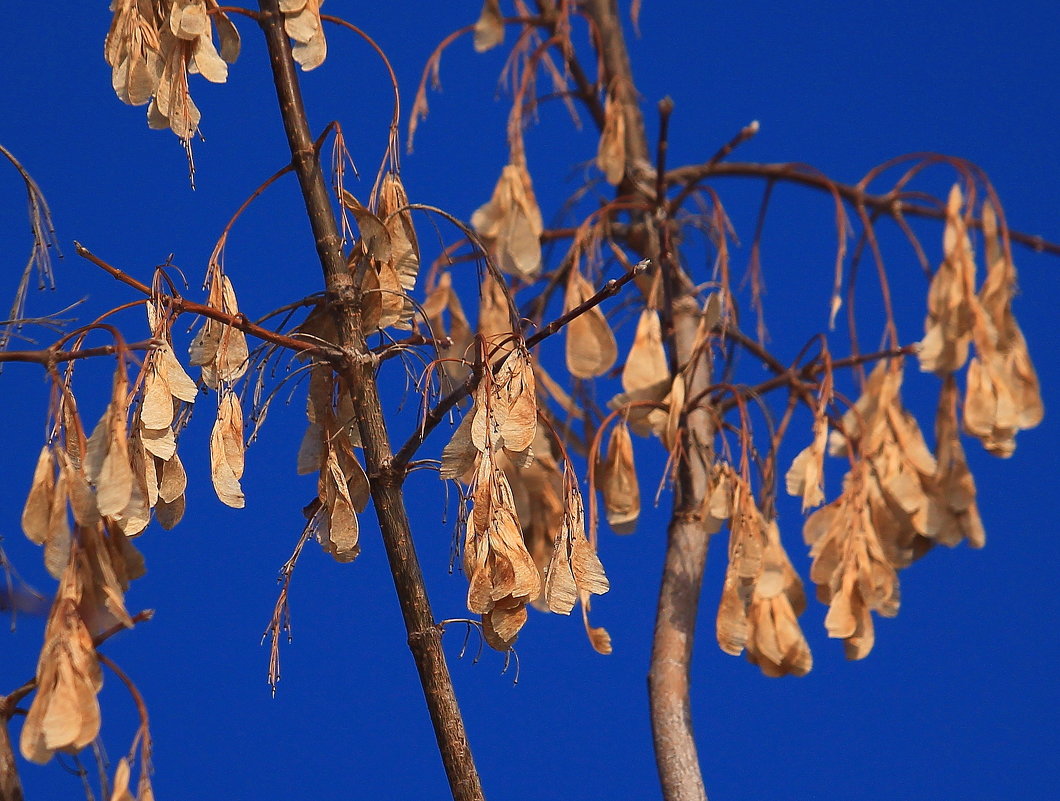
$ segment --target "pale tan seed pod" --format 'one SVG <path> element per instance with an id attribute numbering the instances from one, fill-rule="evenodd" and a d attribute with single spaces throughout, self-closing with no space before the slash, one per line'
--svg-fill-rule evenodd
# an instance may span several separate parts
<path id="1" fill-rule="evenodd" d="M 617 359 L 617 346 L 612 331 L 599 307 L 593 307 L 569 322 L 566 327 L 566 361 L 568 370 L 573 377 L 584 379 L 599 377 L 609 371 Z M 564 306 L 565 312 L 575 308 L 594 295 L 593 287 L 576 268 L 572 268 L 567 283 Z"/>

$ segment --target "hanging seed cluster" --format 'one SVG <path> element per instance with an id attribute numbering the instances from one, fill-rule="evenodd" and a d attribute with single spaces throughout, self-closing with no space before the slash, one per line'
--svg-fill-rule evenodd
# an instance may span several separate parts
<path id="1" fill-rule="evenodd" d="M 187 146 L 198 130 L 202 116 L 191 95 L 188 76 L 197 74 L 213 83 L 226 83 L 229 64 L 235 63 L 240 51 L 240 37 L 235 26 L 216 0 L 112 0 L 110 8 L 114 15 L 105 43 L 105 60 L 112 69 L 112 85 L 119 99 L 130 105 L 148 104 L 148 123 L 151 128 L 172 130 Z M 293 41 L 292 54 L 304 70 L 312 70 L 325 60 L 327 49 L 320 17 L 321 0 L 279 0 L 286 31 Z"/>

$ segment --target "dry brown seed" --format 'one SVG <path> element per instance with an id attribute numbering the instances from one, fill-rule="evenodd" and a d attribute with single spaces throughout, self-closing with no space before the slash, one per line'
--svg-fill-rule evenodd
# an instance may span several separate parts
<path id="1" fill-rule="evenodd" d="M 183 494 L 178 496 L 173 501 L 168 502 L 160 498 L 155 508 L 156 517 L 161 527 L 165 530 L 171 530 L 178 524 L 184 515 L 185 507 L 185 497 Z"/>
<path id="2" fill-rule="evenodd" d="M 468 411 L 455 431 L 450 441 L 443 450 L 439 475 L 443 479 L 462 480 L 473 468 L 479 452 L 472 441 L 471 436 L 471 429 L 476 409 L 474 407 Z"/>
<path id="3" fill-rule="evenodd" d="M 795 457 L 785 477 L 787 493 L 791 495 L 803 497 L 802 511 L 824 503 L 823 480 L 824 476 L 823 463 L 828 436 L 827 418 L 820 416 L 815 419 L 813 427 L 814 433 L 814 440 Z"/>
<path id="4" fill-rule="evenodd" d="M 392 258 L 392 246 L 390 233 L 381 219 L 367 208 L 351 193 L 344 189 L 340 192 L 340 199 L 343 206 L 353 214 L 361 233 L 361 245 L 364 252 L 374 262 L 383 263 L 390 262 Z"/>
<path id="5" fill-rule="evenodd" d="M 625 115 L 623 106 L 614 92 L 609 92 L 605 101 L 604 116 L 604 126 L 600 136 L 596 158 L 596 165 L 604 174 L 609 184 L 618 185 L 624 176 L 626 161 L 625 134 Z"/>
<path id="6" fill-rule="evenodd" d="M 508 407 L 507 414 L 500 424 L 499 431 L 504 447 L 513 452 L 522 452 L 529 448 L 534 440 L 537 429 L 537 410 L 536 387 L 534 376 L 528 353 L 520 348 L 512 353 L 499 371 L 497 381 L 503 401 Z"/>
<path id="7" fill-rule="evenodd" d="M 60 470 L 52 499 L 52 505 L 49 516 L 49 530 L 44 549 L 44 563 L 47 570 L 52 577 L 60 580 L 69 560 L 72 536 L 67 513 L 67 481 L 66 474 Z"/>
<path id="8" fill-rule="evenodd" d="M 326 41 L 320 17 L 320 10 L 323 0 L 310 0 L 290 2 L 283 0 L 279 6 L 284 14 L 286 32 L 295 42 L 292 48 L 292 55 L 304 71 L 310 71 L 324 62 L 327 52 Z"/>
<path id="9" fill-rule="evenodd" d="M 474 26 L 474 49 L 478 52 L 484 52 L 497 46 L 503 42 L 505 33 L 505 28 L 502 15 L 499 6 L 499 0 L 485 0 L 479 17 Z"/>
<path id="10" fill-rule="evenodd" d="M 119 761 L 115 773 L 110 797 L 110 801 L 138 801 L 131 792 L 129 788 L 130 776 L 130 768 L 127 758 L 123 756 Z"/>
<path id="11" fill-rule="evenodd" d="M 716 635 L 719 646 L 725 653 L 736 656 L 744 651 L 750 632 L 750 626 L 747 618 L 745 604 L 741 597 L 740 588 L 741 582 L 731 571 L 727 571 L 716 621 Z"/>
<path id="12" fill-rule="evenodd" d="M 211 475 L 216 494 L 223 503 L 234 508 L 243 508 L 245 501 L 239 482 L 243 472 L 243 435 L 242 414 L 237 397 L 231 391 L 222 396 L 219 406 L 217 418 L 211 433 L 210 444 Z"/>
<path id="13" fill-rule="evenodd" d="M 61 472 L 66 476 L 66 485 L 69 496 L 70 504 L 74 519 L 77 524 L 83 526 L 95 525 L 100 518 L 96 502 L 96 497 L 81 470 L 75 467 L 67 454 L 63 451 L 56 451 Z"/>
<path id="14" fill-rule="evenodd" d="M 640 497 L 631 439 L 628 427 L 623 421 L 614 426 L 610 435 L 601 483 L 601 487 L 604 497 L 608 523 L 615 532 L 621 534 L 632 533 L 636 526 L 640 511 Z"/>
<path id="15" fill-rule="evenodd" d="M 472 225 L 480 235 L 493 243 L 498 267 L 504 272 L 526 279 L 532 278 L 539 273 L 541 266 L 540 237 L 543 231 L 543 220 L 533 192 L 530 176 L 523 163 L 505 165 L 490 201 L 476 210 L 472 217 Z"/>
<path id="16" fill-rule="evenodd" d="M 420 265 L 420 257 L 417 239 L 412 220 L 411 211 L 407 208 L 409 201 L 400 177 L 389 170 L 381 181 L 377 211 L 391 237 L 391 261 L 400 282 L 402 309 L 394 325 L 399 328 L 411 328 L 410 322 L 414 315 L 415 308 L 408 295 L 415 287 Z"/>
<path id="17" fill-rule="evenodd" d="M 948 197 L 944 235 L 944 260 L 932 279 L 928 299 L 928 314 L 925 324 L 925 337 L 921 342 L 918 354 L 922 370 L 935 372 L 943 376 L 958 370 L 966 361 L 972 337 L 973 320 L 978 314 L 978 300 L 975 294 L 975 264 L 971 244 L 962 215 L 963 196 L 958 185 L 954 185 Z"/>
<path id="18" fill-rule="evenodd" d="M 140 430 L 144 448 L 153 455 L 163 460 L 168 460 L 173 458 L 176 452 L 176 445 L 175 436 L 171 428 L 167 427 L 160 430 L 156 430 L 144 428 Z"/>
<path id="19" fill-rule="evenodd" d="M 160 464 L 161 470 L 158 488 L 158 499 L 169 504 L 185 493 L 187 485 L 187 477 L 181 461 L 178 455 L 174 454 L 170 460 L 156 462 L 156 470 Z"/>
<path id="20" fill-rule="evenodd" d="M 593 627 L 589 625 L 586 618 L 586 631 L 593 649 L 602 655 L 610 655 L 613 651 L 612 640 L 606 628 L 602 627 Z"/>
<path id="21" fill-rule="evenodd" d="M 164 370 L 160 360 L 156 360 L 154 366 L 148 367 L 144 383 L 139 419 L 140 425 L 145 428 L 152 429 L 165 429 L 171 425 L 173 418 L 173 407 L 172 396 Z"/>
<path id="22" fill-rule="evenodd" d="M 640 316 L 631 348 L 622 373 L 622 386 L 627 393 L 633 393 L 640 390 L 650 390 L 654 400 L 661 400 L 669 390 L 671 379 L 666 353 L 662 341 L 661 326 L 658 312 L 652 309 L 644 309 Z"/>
<path id="23" fill-rule="evenodd" d="M 566 333 L 566 361 L 568 370 L 573 377 L 584 379 L 598 377 L 609 371 L 617 359 L 617 346 L 612 331 L 599 307 L 593 307 L 568 323 Z M 565 311 L 570 311 L 594 295 L 593 288 L 577 269 L 572 269 L 568 280 L 564 305 Z"/>
<path id="24" fill-rule="evenodd" d="M 54 460 L 51 445 L 45 445 L 40 452 L 25 506 L 22 513 L 21 522 L 22 528 L 28 539 L 39 545 L 47 541 L 50 527 L 50 518 L 55 488 Z"/>
<path id="25" fill-rule="evenodd" d="M 188 403 L 194 403 L 198 394 L 198 388 L 177 359 L 170 344 L 166 341 L 156 352 L 156 358 L 160 361 L 161 367 L 164 371 L 170 393 L 175 397 Z"/>
<path id="26" fill-rule="evenodd" d="M 681 426 L 681 422 L 685 409 L 686 389 L 684 375 L 679 373 L 675 376 L 669 393 L 664 400 L 667 405 L 666 421 L 662 433 L 663 442 L 667 449 L 672 452 L 677 444 Z"/>
<path id="27" fill-rule="evenodd" d="M 112 401 L 92 436 L 99 436 L 97 449 L 104 454 L 97 474 L 89 476 L 95 484 L 98 508 L 101 515 L 112 517 L 119 515 L 128 504 L 131 496 L 133 481 L 125 422 L 125 410 L 123 405 Z M 89 464 L 94 467 L 96 461 L 92 457 L 93 447 L 91 442 Z"/>

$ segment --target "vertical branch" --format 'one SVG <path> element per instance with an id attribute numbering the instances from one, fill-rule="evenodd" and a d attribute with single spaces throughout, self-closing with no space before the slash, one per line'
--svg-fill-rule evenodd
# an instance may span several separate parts
<path id="1" fill-rule="evenodd" d="M 441 644 L 441 631 L 434 621 L 401 492 L 404 473 L 393 468 L 391 447 L 384 420 L 375 371 L 376 361 L 365 341 L 360 324 L 360 309 L 353 281 L 342 254 L 341 240 L 308 122 L 278 0 L 259 0 L 260 23 L 265 35 L 282 119 L 325 279 L 328 300 L 338 328 L 340 345 L 348 356 L 339 371 L 349 385 L 363 445 L 373 501 L 408 636 L 453 798 L 457 801 L 481 801 L 483 794 Z"/>
<path id="2" fill-rule="evenodd" d="M 697 612 L 710 535 L 700 515 L 712 464 L 713 426 L 709 410 L 699 404 L 683 414 L 677 464 L 673 507 L 659 597 L 648 685 L 656 759 L 664 801 L 707 801 L 692 726 L 689 678 Z M 635 190 L 643 196 L 645 209 L 654 209 L 654 218 L 638 221 L 654 231 L 658 260 L 666 282 L 666 337 L 674 374 L 684 374 L 687 398 L 704 397 L 711 380 L 709 348 L 694 349 L 700 314 L 693 282 L 684 274 L 674 255 L 670 238 L 671 225 L 665 193 L 637 181 Z M 583 9 L 593 22 L 606 84 L 622 88 L 630 101 L 622 104 L 626 117 L 627 159 L 634 164 L 647 161 L 647 139 L 617 8 L 616 0 L 586 0 Z M 658 173 L 665 172 L 665 145 L 660 143 Z M 664 127 L 673 104 L 659 103 Z M 654 189 L 655 197 L 646 197 Z"/>
<path id="3" fill-rule="evenodd" d="M 709 410 L 699 403 L 684 414 L 676 475 L 672 514 L 667 533 L 667 547 L 661 580 L 648 682 L 655 754 L 664 801 L 707 801 L 693 730 L 690 699 L 690 669 L 698 608 L 710 536 L 702 516 L 712 461 L 713 427 Z M 698 305 L 692 295 L 678 297 L 673 304 L 674 342 L 679 368 L 684 370 L 688 398 L 702 397 L 712 381 L 708 348 L 693 350 L 699 319 Z"/>

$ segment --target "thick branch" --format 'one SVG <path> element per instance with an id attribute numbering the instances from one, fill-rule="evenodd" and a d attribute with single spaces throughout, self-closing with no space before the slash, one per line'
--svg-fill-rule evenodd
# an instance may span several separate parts
<path id="1" fill-rule="evenodd" d="M 648 163 L 648 148 L 644 125 L 636 90 L 617 6 L 617 0 L 586 0 L 583 9 L 594 25 L 606 83 L 612 87 L 626 117 L 625 129 L 627 162 L 635 163 Z"/>
<path id="2" fill-rule="evenodd" d="M 691 721 L 689 676 L 696 617 L 709 537 L 699 513 L 707 487 L 712 458 L 713 429 L 707 409 L 693 407 L 684 416 L 678 456 L 673 509 L 659 599 L 648 684 L 656 760 L 665 801 L 702 801 L 706 799 Z M 674 258 L 666 205 L 656 189 L 656 181 L 636 180 L 636 165 L 647 162 L 647 140 L 615 0 L 588 0 L 583 9 L 594 22 L 601 59 L 609 85 L 625 93 L 627 173 L 635 178 L 619 190 L 641 193 L 646 209 L 658 203 L 654 220 L 643 220 L 658 232 L 656 244 L 661 268 L 667 279 L 667 336 L 673 371 L 683 370 L 690 397 L 710 386 L 709 350 L 693 351 L 700 313 L 694 290 Z M 659 173 L 666 169 L 660 158 Z M 660 185 L 663 177 L 653 175 Z"/>
<path id="3" fill-rule="evenodd" d="M 335 315 L 341 346 L 349 355 L 340 370 L 352 390 L 374 505 L 406 628 L 453 797 L 458 801 L 481 801 L 483 794 L 441 644 L 441 633 L 433 617 L 402 497 L 400 475 L 395 473 L 375 373 L 375 359 L 368 349 L 360 325 L 360 314 L 353 282 L 341 249 L 341 241 L 317 153 L 309 128 L 289 43 L 277 0 L 259 0 L 260 23 L 265 35 L 282 119 L 325 278 L 328 298 Z"/>

